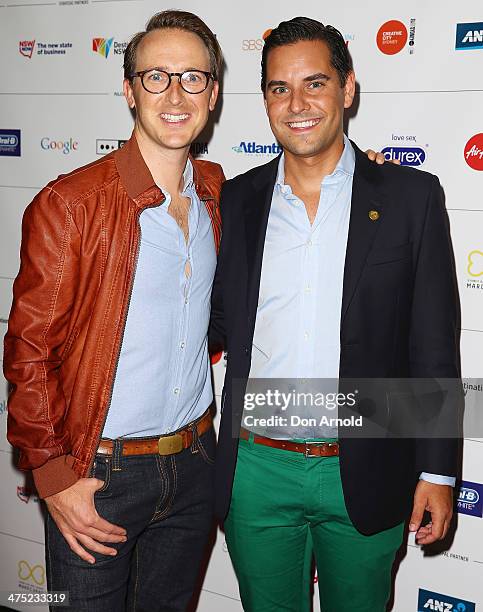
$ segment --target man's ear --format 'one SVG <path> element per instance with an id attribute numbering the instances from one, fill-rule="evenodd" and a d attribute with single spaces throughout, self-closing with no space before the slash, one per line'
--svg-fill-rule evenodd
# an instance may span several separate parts
<path id="1" fill-rule="evenodd" d="M 134 109 L 135 107 L 135 101 L 132 87 L 132 83 L 127 79 L 123 79 L 123 89 L 124 97 L 126 98 L 128 105 L 130 109 Z"/>
<path id="2" fill-rule="evenodd" d="M 355 73 L 352 71 L 348 74 L 344 88 L 344 108 L 349 108 L 352 104 L 355 94 Z"/>

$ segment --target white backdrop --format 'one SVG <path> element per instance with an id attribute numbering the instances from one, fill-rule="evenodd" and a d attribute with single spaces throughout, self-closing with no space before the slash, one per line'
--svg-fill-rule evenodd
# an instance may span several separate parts
<path id="1" fill-rule="evenodd" d="M 457 3 L 439 0 L 394 2 L 349 0 L 324 6 L 313 0 L 297 6 L 286 0 L 245 0 L 239 3 L 188 1 L 178 7 L 198 13 L 216 33 L 224 51 L 227 68 L 219 106 L 220 114 L 209 137 L 200 138 L 198 149 L 203 155 L 222 164 L 228 178 L 272 157 L 273 153 L 251 153 L 256 146 L 275 144 L 265 116 L 259 85 L 261 36 L 267 29 L 298 13 L 335 25 L 343 32 L 353 57 L 360 93 L 348 125 L 349 135 L 363 148 L 388 149 L 387 154 L 412 158 L 440 177 L 451 224 L 462 310 L 461 352 L 464 377 L 479 378 L 467 392 L 468 401 L 483 410 L 483 7 L 481 0 L 469 0 Z M 144 0 L 0 0 L 0 50 L 3 68 L 0 86 L 0 332 L 4 334 L 10 305 L 12 281 L 17 272 L 21 216 L 26 205 L 43 185 L 59 174 L 89 162 L 129 137 L 133 123 L 122 94 L 122 49 L 133 33 L 142 28 L 151 14 L 174 5 Z M 439 554 L 424 554 L 410 539 L 395 582 L 394 611 L 452 610 L 466 612 L 483 609 L 483 441 L 467 431 L 457 530 L 450 547 Z M 0 518 L 0 591 L 32 592 L 45 590 L 43 522 L 37 497 L 24 475 L 13 467 L 11 449 L 0 435 L 0 476 L 3 488 Z M 236 583 L 223 537 L 219 532 L 198 606 L 201 612 L 235 612 L 241 610 Z M 214 366 L 217 397 L 221 394 L 224 366 L 223 357 Z M 6 426 L 6 385 L 3 380 L 0 399 L 0 426 Z"/>

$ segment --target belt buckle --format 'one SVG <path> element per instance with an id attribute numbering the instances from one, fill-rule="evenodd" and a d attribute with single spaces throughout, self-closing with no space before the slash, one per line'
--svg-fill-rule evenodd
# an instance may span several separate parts
<path id="1" fill-rule="evenodd" d="M 158 439 L 158 454 L 162 456 L 176 454 L 183 450 L 183 437 L 179 434 L 173 434 L 168 436 L 163 436 Z"/>
<path id="2" fill-rule="evenodd" d="M 306 448 L 304 453 L 305 457 L 320 457 L 320 455 L 314 454 L 312 454 L 310 447 L 331 447 L 335 445 L 337 443 L 327 442 L 319 442 L 315 441 L 313 442 L 305 442 Z"/>

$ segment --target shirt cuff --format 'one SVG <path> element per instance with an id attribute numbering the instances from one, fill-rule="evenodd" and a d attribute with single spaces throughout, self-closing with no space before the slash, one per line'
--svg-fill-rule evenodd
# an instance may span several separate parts
<path id="1" fill-rule="evenodd" d="M 446 485 L 453 487 L 455 486 L 456 477 L 440 475 L 426 472 L 422 472 L 420 476 L 420 480 L 424 480 L 431 483 L 435 484 Z"/>

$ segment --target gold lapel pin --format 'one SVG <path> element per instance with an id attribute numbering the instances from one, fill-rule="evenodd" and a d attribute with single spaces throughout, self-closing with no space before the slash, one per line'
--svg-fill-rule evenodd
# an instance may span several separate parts
<path id="1" fill-rule="evenodd" d="M 371 221 L 376 221 L 379 219 L 380 215 L 380 214 L 378 211 L 374 210 L 370 210 L 368 213 L 368 215 Z"/>

